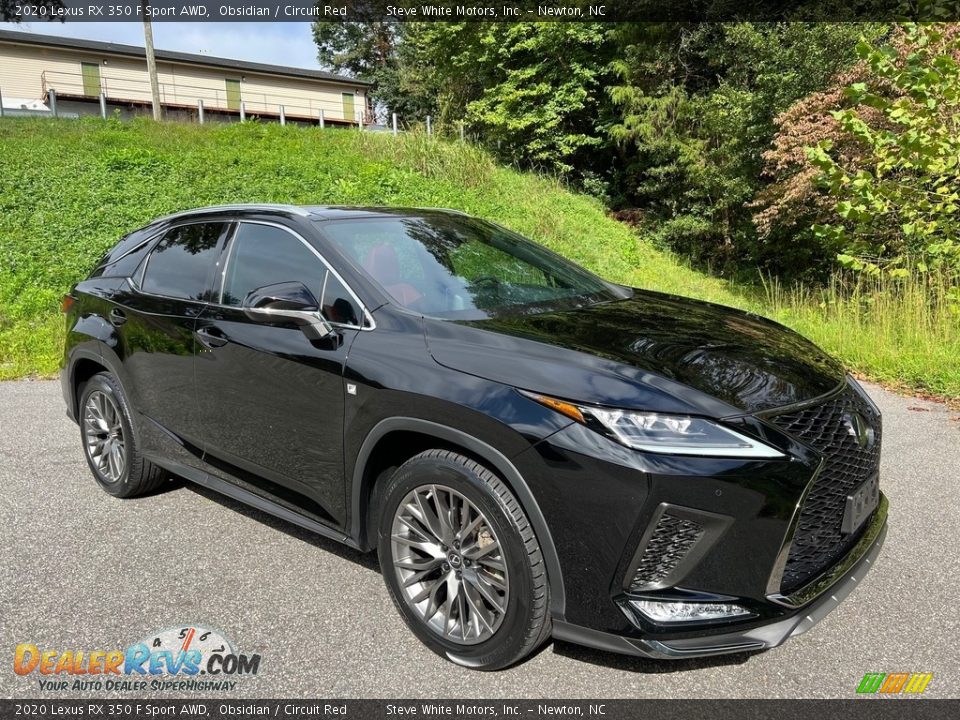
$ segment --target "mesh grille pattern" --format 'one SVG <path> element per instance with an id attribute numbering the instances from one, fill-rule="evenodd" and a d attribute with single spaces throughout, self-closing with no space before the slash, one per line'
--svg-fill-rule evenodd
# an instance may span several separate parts
<path id="1" fill-rule="evenodd" d="M 667 577 L 693 547 L 703 534 L 704 530 L 701 524 L 664 513 L 660 518 L 645 548 L 630 586 L 630 590 L 638 590 L 658 582 Z"/>
<path id="2" fill-rule="evenodd" d="M 857 392 L 848 387 L 844 392 L 822 404 L 771 418 L 772 422 L 784 431 L 824 455 L 825 462 L 801 510 L 798 529 L 793 540 L 781 583 L 781 592 L 788 594 L 801 587 L 839 560 L 855 543 L 867 523 L 848 535 L 840 533 L 847 497 L 862 483 L 879 470 L 881 431 L 881 419 Z M 861 447 L 849 420 L 856 413 L 863 417 L 873 432 L 874 438 L 866 447 Z"/>

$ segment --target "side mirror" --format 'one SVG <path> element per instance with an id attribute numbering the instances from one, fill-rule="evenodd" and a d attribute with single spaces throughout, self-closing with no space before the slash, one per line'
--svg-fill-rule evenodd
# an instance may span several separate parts
<path id="1" fill-rule="evenodd" d="M 293 323 L 299 327 L 310 340 L 320 340 L 333 333 L 333 329 L 319 312 L 319 303 L 312 293 L 301 281 L 291 281 L 264 286 L 251 291 L 243 301 L 243 311 L 248 318 L 256 322 L 267 323 Z"/>

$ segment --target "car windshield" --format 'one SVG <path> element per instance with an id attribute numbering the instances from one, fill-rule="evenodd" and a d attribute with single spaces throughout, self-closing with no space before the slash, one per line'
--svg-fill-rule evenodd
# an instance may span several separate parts
<path id="1" fill-rule="evenodd" d="M 605 282 L 587 271 L 528 240 L 499 226 L 478 219 L 437 214 L 426 217 L 396 217 L 320 222 L 322 232 L 376 281 L 397 304 L 419 313 L 449 319 L 481 319 L 509 314 L 527 314 L 580 307 L 629 297 L 629 291 Z"/>

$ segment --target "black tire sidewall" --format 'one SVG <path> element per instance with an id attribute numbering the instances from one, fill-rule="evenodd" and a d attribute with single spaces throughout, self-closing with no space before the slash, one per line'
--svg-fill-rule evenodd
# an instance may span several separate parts
<path id="1" fill-rule="evenodd" d="M 479 475 L 470 468 L 454 461 L 434 458 L 416 458 L 398 469 L 382 489 L 379 502 L 378 551 L 382 572 L 393 601 L 409 627 L 422 642 L 439 655 L 458 664 L 485 670 L 499 669 L 520 659 L 531 620 L 531 601 L 534 585 L 525 547 L 518 529 L 500 500 Z M 510 589 L 506 613 L 501 625 L 491 638 L 475 645 L 462 645 L 446 640 L 427 627 L 406 603 L 393 566 L 391 541 L 392 525 L 398 505 L 408 493 L 417 487 L 430 484 L 445 485 L 463 494 L 481 510 L 492 526 L 501 543 L 509 571 Z"/>

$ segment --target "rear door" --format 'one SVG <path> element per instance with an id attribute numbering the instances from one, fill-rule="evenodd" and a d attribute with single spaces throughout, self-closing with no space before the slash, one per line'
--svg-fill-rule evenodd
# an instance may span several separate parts
<path id="1" fill-rule="evenodd" d="M 228 248 L 219 302 L 206 307 L 195 328 L 198 344 L 196 374 L 199 421 L 204 431 L 205 459 L 219 476 L 321 521 L 340 526 L 345 516 L 342 443 L 344 400 L 343 370 L 350 344 L 360 330 L 361 306 L 316 250 L 294 230 L 277 222 L 241 221 Z M 318 300 L 326 318 L 336 325 L 334 335 L 312 342 L 297 325 L 283 323 L 267 324 L 249 319 L 240 306 L 251 291 L 275 283 L 302 282 Z"/>
<path id="2" fill-rule="evenodd" d="M 117 327 L 122 346 L 119 352 L 135 398 L 133 404 L 140 415 L 148 452 L 155 450 L 168 455 L 173 446 L 181 447 L 180 460 L 190 460 L 190 446 L 199 448 L 200 438 L 194 391 L 195 325 L 198 317 L 209 301 L 220 252 L 230 226 L 224 222 L 200 222 L 181 225 L 168 230 L 151 251 L 134 283 L 134 290 L 124 298 L 124 305 L 111 309 L 109 319 Z M 171 437 L 173 445 L 163 444 L 162 435 Z"/>

